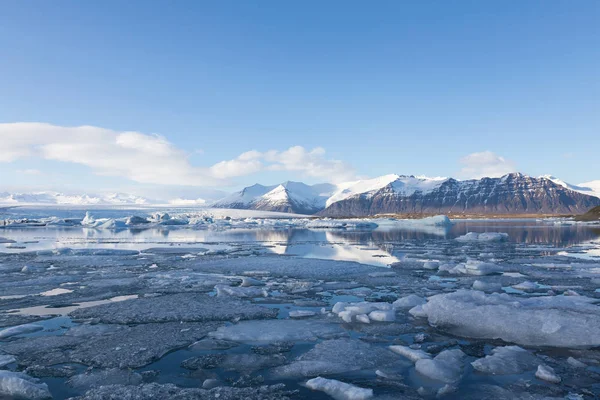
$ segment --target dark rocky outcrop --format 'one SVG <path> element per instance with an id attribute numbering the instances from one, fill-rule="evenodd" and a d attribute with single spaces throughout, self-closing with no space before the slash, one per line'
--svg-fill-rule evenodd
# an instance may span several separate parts
<path id="1" fill-rule="evenodd" d="M 575 218 L 576 221 L 600 221 L 600 206 L 596 207 L 595 207 L 584 214 L 580 215 L 576 217 Z"/>
<path id="2" fill-rule="evenodd" d="M 459 181 L 454 179 L 448 179 L 435 189 L 427 193 L 418 191 L 408 196 L 403 196 L 394 191 L 392 183 L 375 192 L 365 193 L 334 203 L 318 213 L 318 215 L 335 217 L 342 216 L 364 216 L 380 214 L 410 213 L 437 214 L 467 213 L 478 214 L 580 214 L 600 204 L 600 199 L 579 193 L 557 184 L 546 178 L 533 178 L 516 172 L 499 178 L 485 178 L 478 180 Z"/>

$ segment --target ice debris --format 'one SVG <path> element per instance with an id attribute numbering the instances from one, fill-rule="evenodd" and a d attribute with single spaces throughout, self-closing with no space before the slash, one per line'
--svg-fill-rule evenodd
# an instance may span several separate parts
<path id="1" fill-rule="evenodd" d="M 5 397 L 11 399 L 43 400 L 53 398 L 46 384 L 41 382 L 37 379 L 23 373 L 0 370 L 0 397 Z"/>
<path id="2" fill-rule="evenodd" d="M 320 338 L 340 337 L 346 334 L 344 330 L 337 324 L 320 321 L 306 320 L 253 320 L 251 321 L 243 321 L 235 325 L 223 326 L 208 335 L 212 338 L 222 340 L 226 340 L 244 342 L 267 342 L 290 341 L 314 341 Z"/>
<path id="3" fill-rule="evenodd" d="M 496 293 L 489 295 L 480 291 L 466 290 L 459 290 L 452 293 L 435 295 L 429 298 L 427 303 L 409 310 L 412 315 L 427 317 L 430 324 L 440 329 L 445 329 L 458 336 L 485 339 L 501 339 L 505 341 L 527 346 L 542 346 L 576 348 L 600 346 L 600 308 L 594 304 L 598 300 L 582 296 L 554 296 L 525 298 Z"/>
<path id="4" fill-rule="evenodd" d="M 344 322 L 350 323 L 356 321 L 366 323 L 371 321 L 392 322 L 395 320 L 395 311 L 392 304 L 384 302 L 360 302 L 354 303 L 338 302 L 333 306 L 332 311 L 333 313 L 338 315 Z M 366 320 L 363 315 L 368 315 L 369 321 Z M 356 316 L 361 315 L 360 321 Z"/>
<path id="5" fill-rule="evenodd" d="M 108 385 L 90 390 L 81 396 L 73 398 L 72 400 L 137 400 L 160 399 L 195 400 L 237 400 L 241 399 L 248 400 L 290 400 L 295 392 L 285 391 L 285 385 L 281 384 L 271 386 L 249 387 L 240 388 L 236 387 L 228 387 L 220 386 L 210 390 L 197 388 L 181 388 L 171 384 L 165 384 L 151 383 L 134 386 L 135 385 Z"/>
<path id="6" fill-rule="evenodd" d="M 292 363 L 277 368 L 272 371 L 275 376 L 282 377 L 313 377 L 321 375 L 343 374 L 351 371 L 368 370 L 375 370 L 380 367 L 392 364 L 398 361 L 396 356 L 387 349 L 357 340 L 342 338 L 343 339 L 326 340 L 317 344 L 313 349 L 301 355 Z"/>
<path id="7" fill-rule="evenodd" d="M 456 383 L 462 376 L 464 365 L 463 361 L 466 356 L 460 349 L 453 349 L 451 350 L 445 350 L 432 359 L 420 359 L 416 361 L 415 368 L 421 374 L 435 380 L 446 383 Z"/>
<path id="8" fill-rule="evenodd" d="M 307 381 L 306 386 L 311 389 L 325 392 L 327 394 L 337 400 L 367 400 L 373 397 L 373 389 L 366 389 L 336 380 L 318 377 Z"/>
<path id="9" fill-rule="evenodd" d="M 97 321 L 105 323 L 128 324 L 139 323 L 184 321 L 188 322 L 203 321 L 221 321 L 242 319 L 275 318 L 278 310 L 259 306 L 227 296 L 221 297 L 213 297 L 203 294 L 187 294 L 183 293 L 116 302 L 76 310 L 69 315 L 78 320 L 91 318 Z"/>
<path id="10" fill-rule="evenodd" d="M 519 374 L 535 368 L 539 363 L 539 359 L 534 355 L 528 351 L 518 346 L 505 346 L 503 347 L 497 347 L 492 350 L 492 354 L 474 361 L 471 364 L 473 368 L 480 372 L 495 375 L 500 375 Z"/>
<path id="11" fill-rule="evenodd" d="M 455 240 L 462 242 L 502 242 L 508 240 L 508 234 L 506 233 L 487 232 L 483 233 L 470 232 L 462 236 L 457 237 Z"/>
<path id="12" fill-rule="evenodd" d="M 392 306 L 397 309 L 400 308 L 411 308 L 426 303 L 425 299 L 419 296 L 412 294 L 398 299 L 392 303 Z"/>
<path id="13" fill-rule="evenodd" d="M 0 339 L 5 339 L 10 337 L 19 335 L 24 334 L 36 332 L 44 329 L 42 325 L 28 324 L 24 324 L 26 325 L 21 325 L 0 330 Z"/>
<path id="14" fill-rule="evenodd" d="M 389 346 L 390 350 L 405 357 L 413 362 L 415 362 L 421 359 L 430 359 L 431 355 L 425 351 L 417 349 L 413 349 L 409 347 L 400 345 L 393 345 Z"/>
<path id="15" fill-rule="evenodd" d="M 557 375 L 552 367 L 545 365 L 539 365 L 535 375 L 538 379 L 546 381 L 552 383 L 559 383 L 561 382 L 561 378 Z"/>

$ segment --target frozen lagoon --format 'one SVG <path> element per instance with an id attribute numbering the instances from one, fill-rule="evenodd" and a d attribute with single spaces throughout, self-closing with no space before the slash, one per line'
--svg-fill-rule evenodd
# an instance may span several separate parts
<path id="1" fill-rule="evenodd" d="M 215 398 L 298 399 L 357 398 L 487 398 L 491 399 L 594 398 L 600 396 L 600 292 L 600 227 L 563 221 L 459 221 L 450 226 L 371 222 L 341 225 L 337 221 L 305 222 L 301 219 L 264 221 L 251 218 L 235 219 L 212 224 L 162 225 L 105 228 L 60 224 L 41 226 L 30 223 L 0 229 L 0 336 L 0 389 L 29 398 L 110 398 Z M 484 240 L 455 240 L 469 232 L 508 234 L 483 236 Z M 98 218 L 126 218 L 132 211 L 92 213 Z M 86 212 L 72 211 L 57 218 L 82 220 Z M 38 220 L 55 215 L 44 209 L 29 218 Z M 23 218 L 16 209 L 4 218 Z"/>

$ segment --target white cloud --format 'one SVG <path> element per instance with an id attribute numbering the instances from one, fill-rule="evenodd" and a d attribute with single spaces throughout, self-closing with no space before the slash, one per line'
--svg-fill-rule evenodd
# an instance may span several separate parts
<path id="1" fill-rule="evenodd" d="M 235 159 L 218 163 L 211 167 L 212 172 L 217 176 L 225 178 L 253 173 L 261 170 L 276 171 L 286 171 L 297 172 L 303 175 L 322 179 L 326 181 L 335 182 L 347 181 L 356 177 L 354 170 L 344 162 L 337 160 L 330 160 L 325 157 L 325 149 L 318 147 L 310 151 L 301 146 L 295 146 L 283 151 L 272 150 L 265 152 L 259 152 L 254 150 L 243 153 Z"/>
<path id="2" fill-rule="evenodd" d="M 460 175 L 462 178 L 473 179 L 479 179 L 485 177 L 499 177 L 512 172 L 516 172 L 516 167 L 515 163 L 490 151 L 483 151 L 470 154 L 460 159 L 460 162 L 463 166 L 460 171 Z"/>
<path id="3" fill-rule="evenodd" d="M 20 174 L 27 175 L 42 175 L 42 173 L 40 170 L 36 169 L 23 169 L 21 170 L 17 170 L 16 172 Z"/>
<path id="4" fill-rule="evenodd" d="M 260 171 L 278 170 L 299 172 L 304 175 L 331 181 L 338 181 L 354 177 L 354 171 L 341 161 L 325 159 L 325 149 L 317 148 L 309 151 L 300 146 L 291 147 L 285 151 L 272 150 L 265 152 L 253 150 L 243 153 L 233 160 L 222 161 L 210 167 L 200 167 L 192 165 L 188 160 L 189 154 L 183 150 L 175 146 L 162 136 L 135 132 L 120 132 L 92 126 L 65 127 L 42 123 L 0 123 L 0 162 L 10 162 L 27 157 L 39 157 L 44 159 L 77 164 L 89 167 L 97 175 L 118 176 L 142 183 L 190 186 L 217 186 L 230 184 L 226 179 L 253 174 Z"/>

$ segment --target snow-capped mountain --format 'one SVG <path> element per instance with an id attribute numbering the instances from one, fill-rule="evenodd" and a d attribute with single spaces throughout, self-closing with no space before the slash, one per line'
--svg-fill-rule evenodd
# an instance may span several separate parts
<path id="1" fill-rule="evenodd" d="M 534 178 L 518 173 L 512 173 L 499 178 L 488 178 L 460 181 L 451 178 L 445 179 L 424 179 L 402 176 L 377 189 L 355 194 L 343 200 L 330 203 L 327 208 L 318 214 L 327 216 L 360 216 L 391 213 L 465 213 L 490 214 L 581 214 L 600 203 L 600 198 L 587 195 L 558 184 L 547 178 Z"/>
<path id="2" fill-rule="evenodd" d="M 582 213 L 600 204 L 600 198 L 592 196 L 585 186 L 567 184 L 554 178 L 545 177 L 535 178 L 518 173 L 513 173 L 502 177 L 460 181 L 452 178 L 433 178 L 391 174 L 372 179 L 349 182 L 336 185 L 316 185 L 310 186 L 296 182 L 289 182 L 279 185 L 270 186 L 254 185 L 232 195 L 216 203 L 215 207 L 291 212 L 327 216 L 362 216 L 399 213 L 424 213 L 428 214 L 447 213 L 498 214 L 577 214 Z"/>
<path id="3" fill-rule="evenodd" d="M 562 186 L 574 191 L 588 195 L 593 196 L 600 198 L 600 180 L 583 183 L 576 185 L 570 184 L 562 180 L 551 175 L 544 175 L 539 178 L 545 178 L 550 180 L 558 185 Z"/>
<path id="4" fill-rule="evenodd" d="M 292 182 L 288 181 L 279 185 L 267 186 L 256 184 L 233 194 L 213 204 L 213 207 L 220 208 L 251 209 L 257 210 L 286 212 L 302 214 L 313 214 L 324 209 L 328 199 L 337 188 L 336 186 L 329 184 L 306 185 L 300 182 Z"/>
<path id="5" fill-rule="evenodd" d="M 5 205 L 99 205 L 148 205 L 154 203 L 150 200 L 143 197 L 132 195 L 119 193 L 115 193 L 103 195 L 90 195 L 86 194 L 78 195 L 71 195 L 55 192 L 16 193 L 15 193 L 4 192 L 0 194 L 0 204 Z"/>

